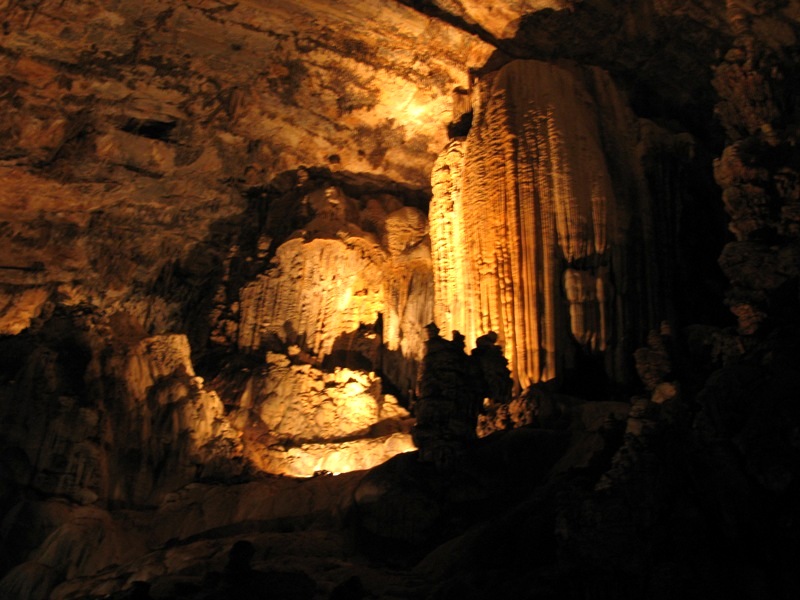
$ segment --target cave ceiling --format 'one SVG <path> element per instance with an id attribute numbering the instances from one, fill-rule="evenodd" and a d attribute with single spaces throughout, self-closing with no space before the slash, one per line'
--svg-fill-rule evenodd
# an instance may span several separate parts
<path id="1" fill-rule="evenodd" d="M 226 177 L 252 185 L 300 165 L 323 166 L 354 173 L 372 173 L 418 187 L 428 187 L 432 163 L 445 142 L 454 88 L 469 89 L 471 76 L 516 58 L 571 59 L 608 68 L 631 92 L 635 106 L 650 117 L 678 118 L 686 125 L 709 123 L 712 101 L 709 71 L 728 34 L 721 2 L 638 2 L 621 12 L 612 3 L 597 1 L 537 0 L 490 3 L 451 0 L 361 1 L 252 1 L 44 2 L 7 2 L 3 9 L 2 68 L 5 74 L 4 110 L 26 113 L 20 122 L 8 123 L 0 152 L 6 168 L 29 166 L 43 175 L 56 171 L 63 181 L 109 179 L 108 164 L 156 177 L 171 172 L 224 171 Z M 154 140 L 153 158 L 121 155 L 131 134 Z M 793 36 L 792 27 L 772 16 L 764 22 L 776 38 Z M 80 156 L 81 167 L 58 168 L 69 151 Z"/>
<path id="2" fill-rule="evenodd" d="M 37 3 L 32 7 L 12 1 L 6 10 L 3 52 L 10 92 L 17 102 L 30 105 L 33 119 L 49 123 L 48 139 L 33 140 L 30 129 L 11 141 L 5 155 L 24 149 L 39 164 L 56 160 L 59 148 L 78 132 L 77 118 L 90 119 L 101 138 L 94 156 L 84 157 L 125 164 L 123 157 L 113 156 L 117 132 L 129 133 L 139 123 L 152 124 L 136 132 L 183 148 L 168 167 L 193 165 L 193 154 L 205 146 L 220 146 L 221 159 L 237 156 L 225 169 L 232 178 L 274 173 L 304 165 L 333 165 L 352 172 L 371 172 L 417 186 L 426 186 L 434 156 L 441 149 L 453 88 L 469 86 L 468 70 L 483 64 L 493 48 L 473 36 L 395 2 L 212 2 L 202 1 L 129 3 L 125 2 Z M 167 165 L 124 165 L 159 175 Z"/>

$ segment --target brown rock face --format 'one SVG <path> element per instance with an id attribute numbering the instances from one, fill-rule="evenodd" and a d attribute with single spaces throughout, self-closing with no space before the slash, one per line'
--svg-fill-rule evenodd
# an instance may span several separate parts
<path id="1" fill-rule="evenodd" d="M 10 5 L 5 16 L 4 58 L 11 94 L 3 99 L 13 114 L 19 114 L 3 141 L 6 156 L 23 153 L 42 162 L 53 161 L 83 134 L 87 158 L 161 174 L 200 159 L 204 144 L 175 143 L 199 136 L 208 140 L 206 161 L 224 146 L 244 151 L 249 140 L 268 141 L 238 168 L 240 176 L 246 167 L 269 173 L 295 168 L 301 164 L 327 164 L 329 155 L 337 155 L 341 167 L 355 172 L 377 170 L 399 181 L 422 183 L 427 177 L 427 165 L 442 143 L 443 130 L 428 127 L 429 119 L 448 118 L 451 88 L 466 84 L 466 67 L 481 64 L 490 50 L 485 44 L 394 2 L 363 3 L 349 0 L 339 3 L 291 1 L 281 3 L 165 2 L 139 4 L 88 2 L 77 5 Z M 420 38 L 433 42 L 443 53 L 421 55 L 415 48 Z M 391 47 L 374 50 L 373 39 L 391 39 Z M 33 110 L 15 110 L 13 99 L 25 101 Z"/>
<path id="2" fill-rule="evenodd" d="M 799 217 L 800 211 L 800 175 L 793 157 L 796 138 L 792 116 L 781 109 L 792 104 L 797 77 L 782 64 L 781 53 L 796 43 L 796 37 L 787 23 L 773 15 L 733 2 L 727 4 L 727 19 L 736 38 L 715 71 L 713 83 L 720 97 L 715 109 L 726 132 L 729 144 L 714 165 L 715 179 L 722 189 L 725 208 L 730 218 L 729 228 L 737 240 L 726 244 L 718 263 L 734 287 L 728 293 L 727 303 L 739 322 L 739 333 L 753 336 L 771 316 L 781 323 L 796 323 L 795 310 L 785 304 L 785 292 L 797 288 L 800 271 Z"/>
<path id="3" fill-rule="evenodd" d="M 62 496 L 87 505 L 100 500 L 137 505 L 157 503 L 165 493 L 193 480 L 202 470 L 209 476 L 232 476 L 242 471 L 240 438 L 224 418 L 224 406 L 217 395 L 204 389 L 202 379 L 195 376 L 190 360 L 188 343 L 184 335 L 158 336 L 137 340 L 99 339 L 90 335 L 80 338 L 87 346 L 79 346 L 67 338 L 44 344 L 31 354 L 19 375 L 16 396 L 23 406 L 8 404 L 4 407 L 5 424 L 3 437 L 6 447 L 22 449 L 29 465 L 32 487 L 46 494 Z M 86 368 L 85 380 L 70 371 Z"/>
<path id="4" fill-rule="evenodd" d="M 203 304 L 196 291 L 179 299 L 167 288 L 174 270 L 191 275 L 194 287 L 214 286 L 218 268 L 228 252 L 229 229 L 244 213 L 243 191 L 264 186 L 280 173 L 303 165 L 329 167 L 339 172 L 366 173 L 417 187 L 428 187 L 430 165 L 445 141 L 454 88 L 468 86 L 467 69 L 482 63 L 492 48 L 471 36 L 394 2 L 365 3 L 347 2 L 143 2 L 106 2 L 11 4 L 4 8 L 0 63 L 0 111 L 5 116 L 0 135 L 0 306 L 7 307 L 0 331 L 16 334 L 37 313 L 39 304 L 28 289 L 36 287 L 87 302 L 109 313 L 125 310 L 154 332 L 185 328 L 181 304 Z M 420 38 L 442 49 L 442 53 L 419 52 Z"/>
<path id="5" fill-rule="evenodd" d="M 654 282 L 656 268 L 643 262 L 642 253 L 653 247 L 652 201 L 646 190 L 642 167 L 637 161 L 637 123 L 607 74 L 597 69 L 558 66 L 532 61 L 517 61 L 486 77 L 476 92 L 474 124 L 467 138 L 453 141 L 434 167 L 431 230 L 436 293 L 435 318 L 444 330 L 460 330 L 471 346 L 477 337 L 493 330 L 498 333 L 516 379 L 522 387 L 557 377 L 573 364 L 576 345 L 588 353 L 603 355 L 609 376 L 624 379 L 623 341 L 633 330 L 646 325 L 658 311 L 657 300 L 630 290 L 626 280 L 635 275 Z"/>
<path id="6" fill-rule="evenodd" d="M 498 39 L 513 38 L 518 32 L 521 20 L 527 15 L 546 9 L 557 11 L 574 8 L 575 0 L 509 0 L 499 3 L 488 4 L 479 0 L 431 0 L 427 2 L 415 2 L 411 0 L 403 0 L 404 3 L 413 6 L 428 5 L 428 9 L 434 9 L 434 14 L 442 14 L 453 20 L 462 20 L 468 27 L 477 28 Z"/>
<path id="7" fill-rule="evenodd" d="M 225 556 L 236 541 L 253 544 L 255 569 L 273 569 L 306 597 L 338 597 L 355 574 L 365 576 L 352 594 L 384 598 L 795 598 L 800 468 L 798 449 L 800 165 L 797 161 L 800 1 L 686 0 L 497 0 L 10 0 L 0 3 L 0 599 L 71 599 L 144 595 L 148 582 L 152 599 L 207 597 L 223 591 Z M 685 307 L 726 278 L 733 285 L 726 299 L 739 329 L 715 303 L 712 322 L 683 334 Z M 434 320 L 453 342 L 424 343 L 424 326 Z M 388 572 L 384 565 L 409 565 L 439 545 L 418 570 Z M 648 391 L 629 402 L 628 383 Z M 257 594 L 293 595 L 265 584 Z"/>
<path id="8" fill-rule="evenodd" d="M 362 238 L 354 238 L 349 244 L 338 240 L 316 239 L 307 242 L 301 239 L 292 240 L 278 247 L 272 268 L 243 290 L 240 308 L 239 346 L 248 349 L 257 349 L 271 336 L 280 338 L 284 343 L 294 344 L 301 340 L 304 347 L 321 361 L 333 353 L 338 336 L 355 331 L 362 324 L 374 324 L 383 308 L 382 295 L 383 282 L 382 258 L 380 254 L 372 261 L 368 250 L 379 250 L 374 243 L 362 242 Z"/>

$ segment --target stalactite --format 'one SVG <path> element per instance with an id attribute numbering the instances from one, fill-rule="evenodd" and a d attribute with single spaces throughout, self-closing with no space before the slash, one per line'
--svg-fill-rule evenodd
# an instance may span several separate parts
<path id="1" fill-rule="evenodd" d="M 613 324 L 623 322 L 630 303 L 645 303 L 638 321 L 651 320 L 656 310 L 649 299 L 622 292 L 628 277 L 652 274 L 642 254 L 652 247 L 651 211 L 640 166 L 624 154 L 635 155 L 636 121 L 607 74 L 599 70 L 582 70 L 531 61 L 516 61 L 480 81 L 472 129 L 467 138 L 452 141 L 434 168 L 431 234 L 436 289 L 435 320 L 445 330 L 461 330 L 468 345 L 490 330 L 495 331 L 521 387 L 558 377 L 571 364 L 575 343 L 590 353 L 600 353 L 623 340 Z M 610 375 L 621 379 L 623 368 L 617 355 L 610 359 Z M 629 233 L 633 208 L 640 213 L 637 232 Z M 613 295 L 623 293 L 626 297 L 620 303 Z M 638 322 L 641 329 L 653 323 Z"/>

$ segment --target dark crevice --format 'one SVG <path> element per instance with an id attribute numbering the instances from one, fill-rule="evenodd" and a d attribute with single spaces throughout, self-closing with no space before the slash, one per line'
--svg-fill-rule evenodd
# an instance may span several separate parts
<path id="1" fill-rule="evenodd" d="M 474 35 L 489 44 L 499 49 L 503 42 L 496 37 L 476 23 L 470 23 L 463 18 L 450 13 L 431 2 L 427 0 L 397 0 L 402 4 L 407 6 L 427 16 L 434 18 L 450 25 L 458 29 Z"/>
<path id="2" fill-rule="evenodd" d="M 473 119 L 473 112 L 466 112 L 458 120 L 448 124 L 448 137 L 451 139 L 463 137 L 466 137 L 472 125 Z"/>
<path id="3" fill-rule="evenodd" d="M 149 138 L 167 142 L 172 141 L 171 136 L 177 124 L 177 121 L 160 121 L 152 119 L 146 119 L 130 118 L 121 128 L 122 131 Z"/>

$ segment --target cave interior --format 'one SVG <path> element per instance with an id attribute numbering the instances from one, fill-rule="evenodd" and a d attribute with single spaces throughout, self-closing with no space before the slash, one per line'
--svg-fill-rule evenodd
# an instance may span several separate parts
<path id="1" fill-rule="evenodd" d="M 436 600 L 518 599 L 587 600 L 794 599 L 800 597 L 800 164 L 800 3 L 796 0 L 642 0 L 630 3 L 578 0 L 0 0 L 0 598 L 11 600 L 137 599 Z"/>

